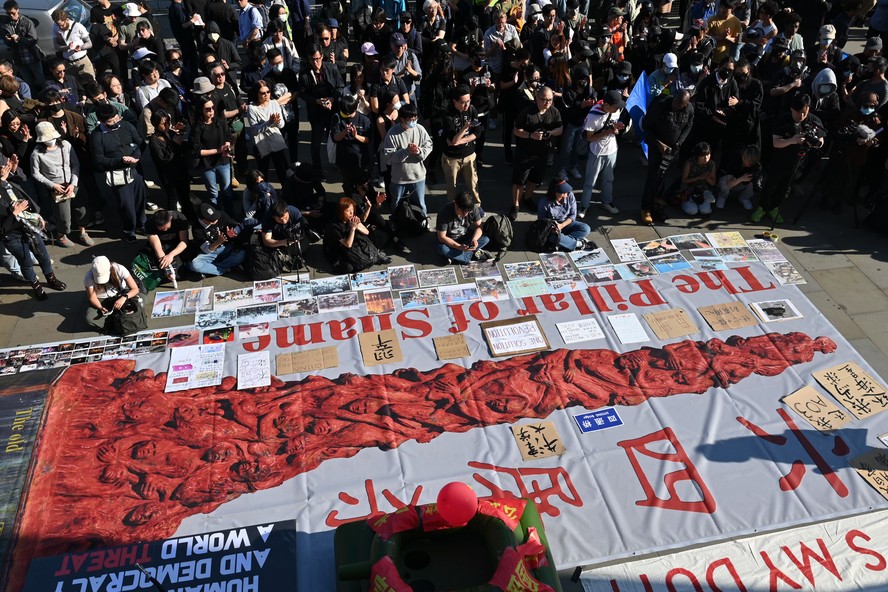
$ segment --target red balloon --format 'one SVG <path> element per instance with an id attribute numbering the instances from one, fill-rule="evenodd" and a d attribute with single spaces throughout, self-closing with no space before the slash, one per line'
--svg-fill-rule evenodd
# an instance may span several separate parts
<path id="1" fill-rule="evenodd" d="M 437 506 L 439 514 L 451 527 L 460 527 L 468 523 L 476 515 L 478 508 L 478 499 L 476 494 L 470 486 L 461 482 L 454 482 L 446 485 L 441 489 L 437 497 Z"/>

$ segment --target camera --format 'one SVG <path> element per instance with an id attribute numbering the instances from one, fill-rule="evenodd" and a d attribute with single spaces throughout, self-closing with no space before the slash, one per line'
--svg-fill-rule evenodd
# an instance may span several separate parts
<path id="1" fill-rule="evenodd" d="M 549 130 L 546 130 L 542 131 L 542 138 L 545 139 L 549 139 L 551 135 L 551 133 Z"/>
<path id="2" fill-rule="evenodd" d="M 821 137 L 822 137 L 821 131 L 819 127 L 807 120 L 800 126 L 799 133 L 802 137 L 803 145 L 807 148 L 815 148 L 819 147 Z"/>

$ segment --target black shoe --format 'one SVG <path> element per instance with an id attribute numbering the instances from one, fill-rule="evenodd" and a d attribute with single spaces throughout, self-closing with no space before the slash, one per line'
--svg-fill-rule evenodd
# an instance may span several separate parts
<path id="1" fill-rule="evenodd" d="M 392 246 L 394 250 L 400 254 L 407 253 L 408 250 L 405 244 L 401 240 L 396 237 L 392 242 Z"/>
<path id="2" fill-rule="evenodd" d="M 48 298 L 48 296 L 38 280 L 31 283 L 33 290 L 33 295 L 37 300 L 44 301 Z"/>
<path id="3" fill-rule="evenodd" d="M 133 235 L 127 235 L 125 239 L 127 243 L 131 244 L 136 243 L 138 239 L 137 236 Z"/>
<path id="4" fill-rule="evenodd" d="M 392 258 L 388 256 L 384 255 L 380 255 L 376 263 L 380 265 L 388 265 L 392 263 Z"/>
<path id="5" fill-rule="evenodd" d="M 63 291 L 67 288 L 66 284 L 58 279 L 54 274 L 50 274 L 47 278 L 47 286 L 54 290 L 59 291 Z"/>
<path id="6" fill-rule="evenodd" d="M 510 209 L 507 215 L 510 221 L 515 222 L 518 216 L 519 210 L 518 206 L 513 205 Z"/>

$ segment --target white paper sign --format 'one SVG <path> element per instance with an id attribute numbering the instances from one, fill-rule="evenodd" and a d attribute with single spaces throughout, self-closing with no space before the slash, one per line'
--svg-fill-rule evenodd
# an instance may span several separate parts
<path id="1" fill-rule="evenodd" d="M 237 384 L 237 389 L 248 389 L 252 388 L 270 386 L 271 382 L 270 357 L 268 350 L 259 352 L 238 355 Z"/>
<path id="2" fill-rule="evenodd" d="M 170 359 L 165 392 L 173 392 L 219 385 L 222 381 L 225 349 L 225 343 L 191 346 L 171 349 Z"/>
<path id="3" fill-rule="evenodd" d="M 624 314 L 610 315 L 607 318 L 621 342 L 625 344 L 651 341 L 643 326 L 635 313 L 626 313 Z"/>
<path id="4" fill-rule="evenodd" d="M 604 334 L 599 324 L 595 318 L 557 323 L 556 325 L 565 344 L 569 344 L 603 338 Z"/>

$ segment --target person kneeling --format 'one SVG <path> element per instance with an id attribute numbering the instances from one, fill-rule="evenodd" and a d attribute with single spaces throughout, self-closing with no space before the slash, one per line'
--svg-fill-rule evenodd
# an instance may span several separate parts
<path id="1" fill-rule="evenodd" d="M 457 195 L 453 201 L 445 206 L 438 214 L 436 227 L 438 242 L 436 246 L 437 252 L 448 260 L 448 264 L 452 263 L 467 264 L 473 260 L 485 261 L 492 258 L 491 254 L 482 248 L 489 243 L 489 238 L 482 234 L 482 225 L 484 213 L 480 206 L 475 203 L 472 194 L 467 191 Z"/>
<path id="2" fill-rule="evenodd" d="M 565 180 L 556 178 L 551 182 L 545 198 L 540 201 L 538 208 L 538 220 L 550 220 L 554 222 L 557 230 L 549 235 L 549 242 L 566 251 L 582 250 L 595 248 L 595 244 L 585 238 L 592 230 L 586 223 L 576 221 L 577 217 L 577 204 L 572 188 Z"/>
<path id="3" fill-rule="evenodd" d="M 144 312 L 139 294 L 139 288 L 132 276 L 125 266 L 111 262 L 105 255 L 94 258 L 91 269 L 84 275 L 84 285 L 89 306 L 84 317 L 88 325 L 101 333 L 120 334 L 127 334 L 144 328 L 145 322 Z M 110 321 L 115 313 L 120 314 L 134 312 L 129 309 L 134 309 L 136 325 L 129 327 Z"/>
<path id="4" fill-rule="evenodd" d="M 324 248 L 325 254 L 333 266 L 334 273 L 352 273 L 364 270 L 376 264 L 386 265 L 391 263 L 391 258 L 380 252 L 370 239 L 370 232 L 355 213 L 355 203 L 351 198 L 345 197 L 339 200 L 338 204 L 337 221 L 330 224 L 324 232 Z"/>

